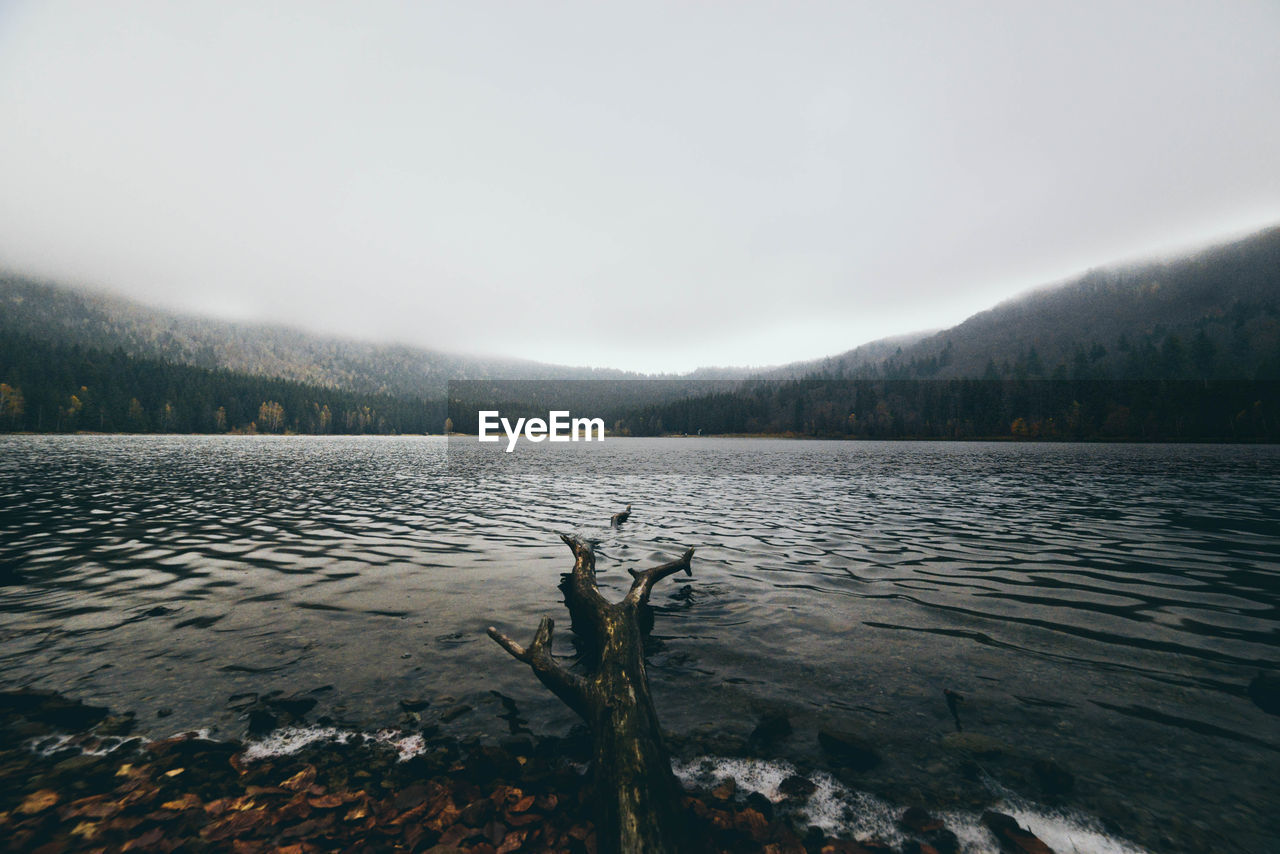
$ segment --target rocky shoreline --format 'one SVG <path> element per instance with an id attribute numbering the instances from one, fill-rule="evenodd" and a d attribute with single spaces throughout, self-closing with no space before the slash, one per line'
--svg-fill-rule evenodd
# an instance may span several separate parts
<path id="1" fill-rule="evenodd" d="M 0 829 L 8 851 L 268 852 L 381 851 L 488 854 L 516 852 L 595 852 L 596 841 L 582 747 L 569 738 L 516 736 L 497 745 L 458 741 L 429 732 L 413 756 L 404 760 L 392 743 L 351 739 L 304 747 L 291 754 L 254 759 L 242 743 L 213 740 L 193 732 L 151 742 L 131 735 L 135 720 L 47 692 L 20 691 L 0 694 Z M 804 806 L 816 787 L 807 777 L 793 774 L 769 798 L 726 777 L 705 788 L 691 788 L 684 801 L 692 850 L 789 854 L 948 854 L 961 850 L 958 836 L 920 806 L 909 808 L 897 819 L 902 839 L 895 846 L 875 838 L 836 838 L 804 822 Z M 983 820 L 1006 851 L 1040 854 L 1050 849 L 1007 816 L 987 812 Z M 839 743 L 833 750 L 856 749 Z"/>

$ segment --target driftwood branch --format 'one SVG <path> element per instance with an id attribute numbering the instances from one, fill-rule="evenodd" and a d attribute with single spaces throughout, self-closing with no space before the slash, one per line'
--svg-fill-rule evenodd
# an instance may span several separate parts
<path id="1" fill-rule="evenodd" d="M 540 681 L 586 721 L 592 733 L 594 779 L 599 808 L 597 827 L 602 852 L 674 852 L 680 850 L 683 833 L 682 791 L 672 771 L 648 687 L 644 664 L 644 637 L 652 613 L 647 603 L 654 584 L 682 570 L 691 575 L 692 548 L 678 559 L 643 571 L 630 571 L 634 582 L 622 600 L 612 604 L 598 590 L 593 547 L 579 536 L 560 535 L 575 557 L 573 568 L 561 585 L 576 633 L 587 642 L 582 664 L 588 672 L 584 678 L 571 673 L 551 655 L 552 619 L 544 617 L 528 649 L 491 627 L 487 633 L 514 658 L 528 664 Z M 620 515 L 624 521 L 631 508 Z"/>
<path id="2" fill-rule="evenodd" d="M 532 641 L 528 648 L 523 647 L 491 625 L 486 632 L 514 658 L 528 664 L 542 683 L 577 713 L 585 717 L 587 713 L 586 704 L 587 689 L 584 681 L 569 671 L 554 658 L 551 651 L 554 622 L 550 617 L 543 617 Z"/>
<path id="3" fill-rule="evenodd" d="M 634 580 L 623 602 L 635 606 L 647 604 L 652 588 L 659 582 L 669 576 L 683 570 L 687 575 L 692 576 L 691 562 L 694 552 L 694 548 L 689 548 L 679 559 L 642 571 L 627 569 Z"/>
<path id="4" fill-rule="evenodd" d="M 576 604 L 587 606 L 597 609 L 604 608 L 609 604 L 599 592 L 596 579 L 594 550 L 590 544 L 575 536 L 560 534 L 561 538 L 574 554 L 575 562 L 570 577 L 570 594 L 578 600 Z"/>

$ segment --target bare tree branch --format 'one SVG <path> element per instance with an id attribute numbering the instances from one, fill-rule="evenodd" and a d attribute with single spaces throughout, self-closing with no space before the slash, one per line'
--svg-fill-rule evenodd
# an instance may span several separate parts
<path id="1" fill-rule="evenodd" d="M 513 657 L 529 665 L 541 682 L 572 709 L 584 718 L 588 716 L 587 697 L 587 687 L 584 680 L 570 672 L 554 658 L 551 651 L 554 622 L 550 617 L 542 617 L 532 642 L 527 649 L 490 625 L 486 632 Z"/>
<path id="2" fill-rule="evenodd" d="M 584 608 L 589 612 L 598 612 L 610 605 L 599 592 L 596 579 L 594 551 L 592 545 L 576 536 L 561 534 L 561 539 L 569 546 L 575 557 L 575 563 L 571 575 L 569 591 L 577 606 Z"/>
<path id="3" fill-rule="evenodd" d="M 597 586 L 593 545 L 577 536 L 560 535 L 574 555 L 574 567 L 561 584 L 579 641 L 586 641 L 580 666 L 586 668 L 585 678 L 571 673 L 551 655 L 553 622 L 544 616 L 531 644 L 526 649 L 491 626 L 487 633 L 513 657 L 529 665 L 540 681 L 587 722 L 592 738 L 592 772 L 597 810 L 595 816 L 601 854 L 672 854 L 690 849 L 680 783 L 672 771 L 650 692 L 644 664 L 645 640 L 653 612 L 643 608 L 655 583 L 681 570 L 691 574 L 692 548 L 679 559 L 642 572 L 630 570 L 634 581 L 621 603 L 607 602 Z"/>
<path id="4" fill-rule="evenodd" d="M 681 558 L 644 571 L 628 569 L 634 580 L 623 602 L 633 606 L 646 604 L 654 585 L 665 578 L 682 570 L 688 575 L 692 576 L 691 562 L 694 552 L 694 548 L 689 548 Z"/>

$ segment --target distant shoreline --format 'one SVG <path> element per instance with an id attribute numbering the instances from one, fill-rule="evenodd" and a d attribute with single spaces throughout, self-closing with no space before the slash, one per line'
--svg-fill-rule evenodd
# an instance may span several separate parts
<path id="1" fill-rule="evenodd" d="M 1079 438 L 996 436 L 912 436 L 878 437 L 833 435 L 814 436 L 795 433 L 745 433 L 692 435 L 671 433 L 654 436 L 635 436 L 606 434 L 606 439 L 758 439 L 835 442 L 880 442 L 901 443 L 934 442 L 956 443 L 967 442 L 1009 444 L 1098 444 L 1108 445 L 1143 444 L 1166 445 L 1182 444 L 1195 445 L 1275 445 L 1280 443 L 1254 438 L 1185 438 L 1163 439 L 1102 437 Z M 0 432 L 0 436 L 147 436 L 164 437 L 205 436 L 247 438 L 444 438 L 477 438 L 475 433 L 407 433 L 385 434 L 363 433 L 254 433 L 234 432 L 216 433 L 206 432 L 172 433 L 108 431 L 40 432 L 34 431 Z"/>

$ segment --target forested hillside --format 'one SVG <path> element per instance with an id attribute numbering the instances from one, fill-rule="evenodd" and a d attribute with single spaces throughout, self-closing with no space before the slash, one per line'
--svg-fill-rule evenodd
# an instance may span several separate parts
<path id="1" fill-rule="evenodd" d="M 1279 227 L 1180 259 L 1095 271 L 1068 283 L 1042 288 L 973 316 L 959 325 L 888 352 L 864 347 L 830 359 L 814 373 L 830 376 L 924 379 L 965 378 L 1014 379 L 1250 379 L 1280 377 L 1280 231 Z"/>
<path id="2" fill-rule="evenodd" d="M 173 314 L 116 297 L 58 286 L 15 275 L 0 276 L 0 334 L 18 334 L 52 343 L 74 344 L 107 351 L 119 349 L 129 356 L 333 387 L 364 394 L 384 394 L 443 399 L 449 380 L 473 379 L 622 378 L 639 376 L 620 371 L 558 366 L 519 360 L 468 357 L 399 344 L 382 344 L 313 334 L 281 326 L 247 324 Z"/>
<path id="3" fill-rule="evenodd" d="M 1170 441 L 1280 441 L 1280 227 L 1178 260 L 1094 272 L 1068 284 L 1046 288 L 1006 302 L 955 327 L 917 340 L 885 339 L 818 363 L 800 378 L 781 370 L 772 382 L 747 381 L 737 390 L 636 408 L 618 420 L 617 429 L 636 435 L 671 433 L 787 433 L 805 436 L 873 438 L 1017 438 Z"/>
<path id="4" fill-rule="evenodd" d="M 196 433 L 248 432 L 252 433 L 373 434 L 441 432 L 444 422 L 444 404 L 401 396 L 359 393 L 310 384 L 130 356 L 121 349 L 109 351 L 73 344 L 61 344 L 8 333 L 0 337 L 0 431 L 72 432 L 81 431 Z"/>

